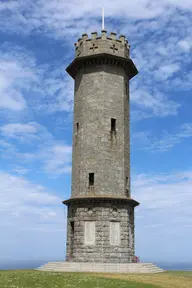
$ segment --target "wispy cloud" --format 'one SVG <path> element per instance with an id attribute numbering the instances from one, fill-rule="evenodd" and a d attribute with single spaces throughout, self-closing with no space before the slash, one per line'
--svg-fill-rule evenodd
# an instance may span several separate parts
<path id="1" fill-rule="evenodd" d="M 117 17 L 143 19 L 148 19 L 164 15 L 172 8 L 192 9 L 190 0 L 185 1 L 177 0 L 166 0 L 159 2 L 157 1 L 141 0 L 134 2 L 128 2 L 124 0 L 120 0 L 117 7 L 116 2 L 102 1 L 78 1 L 78 10 L 76 1 L 72 1 L 69 3 L 65 3 L 64 1 L 50 0 L 45 1 L 41 0 L 34 3 L 27 1 L 20 0 L 15 3 L 15 1 L 3 2 L 0 7 L 0 11 L 14 11 L 14 13 L 6 15 L 2 19 L 1 26 L 9 32 L 17 30 L 13 27 L 17 27 L 18 32 L 23 34 L 30 33 L 33 31 L 42 31 L 47 34 L 51 33 L 55 37 L 63 37 L 74 34 L 77 31 L 82 31 L 82 27 L 87 28 L 94 25 L 93 19 L 101 13 L 101 7 L 105 4 L 107 16 L 117 18 Z M 15 26 L 11 26 L 11 22 L 15 24 Z M 74 22 L 75 18 L 79 21 Z M 24 25 L 25 30 L 21 29 Z M 90 19 L 92 20 L 90 24 Z"/>
<path id="2" fill-rule="evenodd" d="M 21 136 L 22 134 L 26 135 L 27 134 L 35 134 L 37 131 L 35 127 L 29 124 L 13 123 L 9 124 L 7 124 L 0 128 L 1 131 L 5 136 L 10 137 L 16 137 L 16 138 Z"/>
<path id="3" fill-rule="evenodd" d="M 159 80 L 166 80 L 170 77 L 173 77 L 174 73 L 180 70 L 180 65 L 179 65 L 176 63 L 173 64 L 162 66 L 156 71 L 156 78 Z"/>
<path id="4" fill-rule="evenodd" d="M 32 86 L 35 80 L 36 82 L 36 75 L 34 69 L 34 64 L 29 57 L 22 53 L 16 55 L 13 53 L 8 53 L 0 50 L 0 96 L 1 94 L 0 108 L 9 109 L 15 111 L 19 111 L 27 107 L 27 104 L 24 95 L 24 90 L 27 89 L 28 85 Z"/>
<path id="5" fill-rule="evenodd" d="M 1 192 L 0 193 L 2 201 L 1 200 L 0 209 L 1 219 L 5 219 L 0 225 L 6 225 L 10 226 L 19 225 L 23 226 L 27 229 L 28 224 L 33 228 L 38 227 L 48 221 L 47 224 L 51 226 L 54 231 L 54 225 L 57 230 L 63 220 L 64 216 L 62 210 L 61 198 L 49 191 L 46 191 L 46 188 L 36 184 L 34 184 L 22 177 L 14 176 L 10 174 L 0 171 Z"/>
<path id="6" fill-rule="evenodd" d="M 139 87 L 138 85 L 134 85 L 135 81 L 132 86 L 131 97 L 131 102 L 133 103 L 134 107 L 132 112 L 133 120 L 138 120 L 143 118 L 154 117 L 154 116 L 159 117 L 165 117 L 171 115 L 173 116 L 177 114 L 180 107 L 180 104 L 168 98 L 156 88 L 151 88 L 147 90 L 147 87 Z M 139 107 L 139 111 L 138 113 L 136 112 Z"/>
<path id="7" fill-rule="evenodd" d="M 132 182 L 132 197 L 140 202 L 140 206 L 136 209 L 136 238 L 137 254 L 146 259 L 153 259 L 152 262 L 157 256 L 157 252 L 155 252 L 158 248 L 162 240 L 164 244 L 162 255 L 158 255 L 158 261 L 165 261 L 165 254 L 169 253 L 172 262 L 178 259 L 186 261 L 190 261 L 191 254 L 188 249 L 188 241 L 191 237 L 192 219 L 192 213 L 191 209 L 192 201 L 191 193 L 192 177 L 192 171 L 184 171 L 182 172 L 155 174 L 141 174 L 133 175 Z M 185 235 L 185 248 L 180 252 L 176 252 L 183 235 Z M 174 244 L 172 240 L 174 236 Z"/>
<path id="8" fill-rule="evenodd" d="M 61 174 L 70 173 L 71 171 L 71 164 L 72 150 L 71 146 L 65 145 L 56 145 L 51 147 L 41 154 L 43 157 L 44 161 L 44 168 L 46 172 L 51 173 L 57 175 Z"/>
<path id="9" fill-rule="evenodd" d="M 49 65 L 37 64 L 36 56 L 26 50 L 13 46 L 10 44 L 6 43 L 1 47 L 0 56 L 0 95 L 1 93 L 0 110 L 3 109 L 11 110 L 12 112 L 19 112 L 25 109 L 32 110 L 38 113 L 53 113 L 56 111 L 65 111 L 69 112 L 72 110 L 73 96 L 73 82 L 62 67 L 58 67 L 55 63 L 50 63 L 51 69 L 50 69 Z"/>
<path id="10" fill-rule="evenodd" d="M 192 49 L 192 39 L 190 38 L 185 38 L 187 39 L 183 39 L 178 42 L 178 44 L 181 48 L 182 49 L 186 52 L 190 52 Z"/>
<path id="11" fill-rule="evenodd" d="M 30 170 L 25 168 L 21 166 L 18 166 L 14 168 L 11 172 L 14 174 L 15 173 L 21 176 L 22 176 L 28 173 Z"/>
<path id="12" fill-rule="evenodd" d="M 14 156 L 14 164 L 15 166 L 28 163 L 33 164 L 33 168 L 39 173 L 40 171 L 55 175 L 62 175 L 71 172 L 71 155 L 72 151 L 71 146 L 60 142 L 56 140 L 52 134 L 43 126 L 35 122 L 30 122 L 28 123 L 14 123 L 3 125 L 0 129 L 5 140 L 0 140 L 0 149 L 4 158 L 5 158 L 7 162 L 9 158 L 11 163 Z M 21 143 L 25 144 L 24 152 L 17 143 Z M 7 142 L 11 139 L 13 139 L 18 142 L 11 143 Z M 17 168 L 16 167 L 12 169 L 16 172 Z"/>
<path id="13" fill-rule="evenodd" d="M 136 132 L 132 134 L 132 145 L 134 149 L 139 149 L 152 152 L 165 152 L 177 145 L 181 143 L 186 139 L 190 137 L 192 137 L 192 124 L 190 123 L 184 123 L 184 124 L 180 126 L 178 130 L 174 133 L 170 133 L 166 131 L 161 131 L 161 137 L 157 138 L 153 137 L 149 131 Z"/>
<path id="14" fill-rule="evenodd" d="M 123 0 L 118 3 L 118 10 L 116 3 L 104 3 L 106 8 L 106 19 L 108 31 L 116 30 L 120 33 L 124 33 L 131 43 L 131 55 L 138 67 L 140 72 L 136 78 L 136 82 L 131 83 L 132 100 L 136 106 L 133 113 L 135 120 L 152 117 L 165 117 L 170 115 L 174 116 L 178 114 L 181 105 L 172 96 L 171 89 L 190 89 L 192 76 L 190 72 L 180 74 L 188 67 L 191 58 L 187 56 L 191 48 L 190 41 L 191 37 L 190 20 L 190 12 L 191 6 L 190 1 L 175 1 L 167 0 L 159 2 L 146 0 L 132 3 Z M 1 103 L 2 107 L 18 111 L 28 107 L 38 113 L 53 113 L 57 111 L 71 112 L 73 103 L 73 80 L 64 72 L 64 68 L 68 65 L 74 54 L 72 50 L 73 44 L 83 32 L 91 32 L 98 29 L 101 19 L 98 17 L 103 3 L 97 2 L 84 1 L 76 9 L 76 2 L 65 3 L 61 1 L 39 1 L 35 4 L 27 1 L 20 0 L 15 3 L 15 1 L 1 3 L 1 27 L 5 32 L 25 34 L 25 36 L 32 34 L 36 35 L 43 32 L 43 37 L 52 37 L 63 41 L 63 45 L 69 53 L 64 57 L 66 62 L 61 64 L 43 65 L 37 62 L 34 56 L 28 54 L 8 52 L 3 65 L 11 76 L 8 81 L 3 72 L 0 79 L 0 88 L 3 92 Z M 27 97 L 26 88 L 33 90 L 33 97 Z M 118 26 L 111 21 L 111 17 L 118 20 Z M 14 51 L 13 47 L 8 47 L 8 51 Z M 184 11 L 175 10 L 175 6 Z M 9 15 L 4 11 L 10 11 Z"/>

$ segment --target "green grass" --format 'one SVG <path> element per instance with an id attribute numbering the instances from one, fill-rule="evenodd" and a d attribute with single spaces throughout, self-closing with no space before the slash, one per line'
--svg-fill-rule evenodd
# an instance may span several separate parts
<path id="1" fill-rule="evenodd" d="M 150 274 L 118 274 L 96 273 L 75 273 L 47 272 L 31 270 L 9 270 L 7 271 L 0 271 L 0 288 L 69 288 L 161 288 L 192 288 L 192 271 L 169 271 L 164 273 Z"/>
<path id="2" fill-rule="evenodd" d="M 105 274 L 105 277 L 107 277 L 115 279 L 120 279 L 125 280 L 134 281 L 138 283 L 144 283 L 148 284 L 148 283 L 156 285 L 159 287 L 168 288 L 192 288 L 192 271 L 167 271 L 163 273 L 151 274 L 115 274 L 109 275 L 111 274 Z"/>
<path id="3" fill-rule="evenodd" d="M 112 279 L 105 277 L 101 277 L 98 275 L 94 275 L 79 273 L 63 273 L 45 272 L 22 270 L 16 270 L 14 271 L 11 270 L 7 271 L 0 271 L 0 287 L 3 288 L 64 288 L 156 288 L 161 286 L 150 284 L 137 283 L 129 280 L 116 279 Z"/>

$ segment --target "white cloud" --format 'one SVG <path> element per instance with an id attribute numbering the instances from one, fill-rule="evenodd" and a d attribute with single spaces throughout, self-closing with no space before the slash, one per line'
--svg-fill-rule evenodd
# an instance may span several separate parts
<path id="1" fill-rule="evenodd" d="M 58 225 L 54 228 L 58 228 L 58 226 L 61 222 L 59 218 L 61 215 L 62 205 L 61 203 L 62 199 L 51 192 L 47 191 L 46 192 L 46 188 L 36 184 L 34 184 L 22 177 L 12 175 L 1 171 L 0 174 L 0 194 L 1 198 L 0 209 L 1 219 L 5 219 L 3 220 L 0 225 L 6 225 L 6 223 L 11 223 L 12 227 L 16 224 L 25 225 L 25 229 L 28 225 L 32 225 L 33 228 L 37 227 L 43 224 L 45 219 L 49 219 L 49 226 L 52 222 Z"/>
<path id="2" fill-rule="evenodd" d="M 164 2 L 167 2 L 178 7 L 184 8 L 187 9 L 192 9 L 192 4 L 191 0 L 182 0 L 184 1 L 180 0 L 168 0 Z"/>
<path id="3" fill-rule="evenodd" d="M 28 85 L 32 85 L 37 79 L 37 75 L 35 74 L 33 61 L 25 54 L 11 51 L 7 52 L 9 49 L 5 43 L 2 47 L 2 51 L 0 51 L 0 108 L 11 109 L 9 110 L 18 111 L 23 110 L 27 105 L 26 101 L 24 97 L 24 90 L 28 89 Z M 4 50 L 5 48 L 6 52 Z"/>
<path id="4" fill-rule="evenodd" d="M 146 150 L 152 152 L 165 152 L 177 145 L 181 143 L 186 139 L 190 137 L 192 137 L 192 124 L 190 123 L 183 123 L 185 124 L 181 125 L 177 131 L 171 133 L 167 131 L 159 131 L 161 136 L 159 139 L 153 137 L 149 131 L 136 132 L 132 133 L 132 143 L 133 149 L 137 149 Z M 190 144 L 188 148 L 190 149 Z"/>
<path id="5" fill-rule="evenodd" d="M 7 259 L 12 258 L 20 260 L 23 259 L 40 259 L 42 260 L 52 258 L 64 259 L 64 243 L 66 235 L 66 208 L 62 203 L 62 199 L 57 194 L 42 186 L 31 182 L 27 179 L 23 177 L 14 176 L 9 173 L 6 173 L 0 170 L 0 195 L 1 199 L 0 206 L 0 215 L 1 219 L 0 223 L 1 233 L 1 243 L 0 250 L 1 258 Z"/>
<path id="6" fill-rule="evenodd" d="M 145 118 L 156 116 L 161 117 L 165 117 L 169 115 L 177 115 L 180 104 L 179 104 L 174 101 L 167 98 L 166 95 L 155 89 L 153 90 L 149 89 L 149 91 L 146 90 L 145 87 L 138 88 L 137 86 L 132 85 L 131 88 L 131 99 L 132 103 L 136 105 L 138 109 L 146 110 L 144 111 L 139 110 L 138 115 L 132 115 L 138 119 L 138 117 Z"/>
<path id="7" fill-rule="evenodd" d="M 192 48 L 192 40 L 190 39 L 182 39 L 184 40 L 180 40 L 178 43 L 178 44 L 181 48 L 182 49 L 187 52 L 189 52 Z"/>
<path id="8" fill-rule="evenodd" d="M 72 172 L 71 171 L 71 169 L 72 147 L 67 145 L 63 145 L 59 144 L 61 145 L 55 145 L 42 152 L 41 156 L 42 156 L 44 160 L 43 163 L 45 171 L 52 174 L 53 175 L 59 175 Z"/>
<path id="9" fill-rule="evenodd" d="M 10 137 L 17 137 L 24 134 L 24 135 L 29 134 L 35 134 L 37 131 L 35 127 L 29 124 L 13 123 L 11 124 L 7 124 L 0 128 L 0 130 L 5 136 Z"/>
<path id="10" fill-rule="evenodd" d="M 37 149 L 40 144 L 44 144 L 45 141 L 47 145 L 51 145 L 54 140 L 54 138 L 51 133 L 47 130 L 47 128 L 41 125 L 34 121 L 33 122 L 23 123 L 12 123 L 6 124 L 1 127 L 0 126 L 0 131 L 2 134 L 6 139 L 13 138 L 31 146 L 35 145 Z"/>
<path id="11" fill-rule="evenodd" d="M 57 111 L 64 111 L 69 113 L 72 112 L 73 105 L 74 87 L 74 81 L 65 73 L 64 69 L 57 66 L 54 71 L 46 76 L 44 78 L 44 93 L 41 94 L 41 97 L 38 96 L 37 103 L 39 104 L 35 107 L 34 107 L 36 111 L 43 112 L 49 114 L 51 114 Z M 45 75 L 46 75 L 46 71 L 45 70 Z"/>
<path id="12" fill-rule="evenodd" d="M 191 192 L 192 178 L 192 173 L 190 170 L 181 172 L 156 174 L 143 174 L 133 175 L 132 180 L 132 198 L 140 202 L 140 206 L 136 207 L 136 254 L 140 256 L 142 261 L 161 261 L 165 262 L 165 255 L 169 255 L 171 261 L 185 260 L 185 262 L 190 261 L 192 256 L 191 251 L 189 251 L 192 227 L 192 212 L 191 208 L 192 202 Z M 157 252 L 158 248 L 162 243 L 163 247 L 162 253 Z M 182 239 L 184 244 L 183 249 L 179 250 Z"/>
<path id="13" fill-rule="evenodd" d="M 29 171 L 29 169 L 27 169 L 21 166 L 19 166 L 15 167 L 12 171 L 12 173 L 15 173 L 21 176 L 27 174 Z"/>
<path id="14" fill-rule="evenodd" d="M 34 165 L 35 173 L 40 173 L 45 172 L 54 175 L 54 177 L 57 175 L 62 175 L 71 172 L 71 157 L 72 149 L 70 145 L 67 145 L 62 142 L 56 140 L 52 134 L 47 130 L 47 128 L 35 122 L 30 122 L 26 124 L 20 123 L 15 123 L 7 124 L 1 127 L 0 130 L 5 138 L 6 140 L 14 138 L 14 140 L 19 140 L 19 142 L 12 144 L 4 140 L 0 140 L 0 151 L 2 151 L 2 158 L 6 158 L 6 161 L 10 160 L 13 165 L 16 166 L 11 169 L 16 173 L 23 174 L 23 168 L 17 170 L 17 166 L 27 164 Z M 25 144 L 24 151 L 21 149 L 19 143 L 21 142 Z M 14 162 L 11 161 L 14 159 Z"/>
<path id="15" fill-rule="evenodd" d="M 37 64 L 37 60 L 34 55 L 28 51 L 11 45 L 7 43 L 4 43 L 0 51 L 0 109 L 7 109 L 13 111 L 9 118 L 13 118 L 13 112 L 20 112 L 28 107 L 28 112 L 31 110 L 40 113 L 53 113 L 56 111 L 65 111 L 70 112 L 72 111 L 73 95 L 73 81 L 66 73 L 62 66 L 57 64 L 51 63 L 51 70 L 49 64 L 45 65 Z M 33 97 L 30 96 L 33 92 Z M 19 113 L 18 117 L 22 115 Z M 26 113 L 24 115 L 26 118 Z"/>
<path id="16" fill-rule="evenodd" d="M 166 15 L 171 9 L 177 7 L 188 10 L 191 9 L 191 5 L 190 0 L 186 1 L 177 0 L 164 0 L 160 1 L 139 0 L 132 2 L 122 0 L 118 1 L 118 6 L 116 1 L 94 1 L 82 0 L 78 2 L 78 10 L 76 1 L 66 2 L 65 1 L 49 0 L 45 1 L 41 0 L 34 3 L 27 1 L 19 0 L 16 5 L 11 2 L 1 4 L 0 10 L 7 10 L 13 12 L 7 17 L 2 17 L 1 26 L 4 29 L 8 31 L 13 31 L 24 34 L 29 33 L 34 30 L 39 32 L 42 31 L 52 37 L 61 38 L 74 34 L 81 33 L 82 30 L 91 30 L 96 27 L 96 23 L 93 19 L 101 14 L 101 9 L 104 4 L 106 11 L 106 16 L 115 18 L 120 17 L 126 19 L 148 19 Z M 75 18 L 79 21 L 74 22 Z M 25 29 L 21 29 L 24 25 Z"/>
<path id="17" fill-rule="evenodd" d="M 113 24 L 110 19 L 106 18 L 108 32 L 111 29 L 125 34 L 131 41 L 131 54 L 139 69 L 140 74 L 136 78 L 138 88 L 143 94 L 144 104 L 143 108 L 148 111 L 141 111 L 141 107 L 134 111 L 136 119 L 146 118 L 156 116 L 164 117 L 170 115 L 177 115 L 180 105 L 171 98 L 170 86 L 174 89 L 187 89 L 192 86 L 191 73 L 176 73 L 180 72 L 181 66 L 183 72 L 189 63 L 191 57 L 183 57 L 183 53 L 189 52 L 189 39 L 191 39 L 191 32 L 189 28 L 190 18 L 185 14 L 184 18 L 179 11 L 175 11 L 174 7 L 190 9 L 189 2 L 171 1 L 155 1 L 141 0 L 133 3 L 122 1 L 118 2 L 118 9 L 115 1 L 112 5 L 107 0 L 105 4 L 106 10 L 106 16 L 117 18 L 121 15 L 121 20 L 118 26 Z M 66 68 L 73 56 L 69 52 L 65 57 L 66 62 L 58 67 L 58 62 L 50 67 L 47 65 L 36 64 L 36 60 L 30 55 L 23 57 L 23 53 L 12 53 L 14 57 L 8 57 L 5 62 L 5 67 L 12 71 L 14 75 L 19 74 L 21 82 L 17 77 L 7 83 L 3 78 L 2 82 L 5 86 L 1 102 L 4 107 L 18 111 L 28 107 L 37 113 L 53 113 L 56 111 L 65 111 L 70 113 L 72 111 L 73 97 L 73 81 L 64 71 L 64 65 Z M 71 2 L 67 4 L 61 1 L 39 1 L 35 4 L 20 0 L 17 5 L 3 4 L 0 9 L 11 9 L 11 19 L 2 19 L 2 26 L 5 31 L 9 31 L 17 33 L 42 33 L 47 36 L 62 39 L 64 47 L 72 49 L 74 43 L 84 31 L 90 32 L 99 28 L 98 17 L 103 3 L 98 2 L 82 1 L 82 6 L 76 9 L 76 2 Z M 27 87 L 35 90 L 32 97 L 28 97 L 22 90 Z M 28 83 L 23 87 L 21 84 L 25 78 L 27 74 Z M 13 59 L 19 59 L 14 67 Z M 135 23 L 135 18 L 140 20 Z M 154 109 L 151 105 L 155 102 Z M 64 13 L 66 10 L 66 4 L 68 13 Z M 8 65 L 10 60 L 11 66 Z M 83 17 L 86 13 L 87 17 Z M 11 46 L 8 50 L 12 50 Z M 165 93 L 165 97 L 161 96 Z M 25 63 L 28 63 L 27 68 Z M 145 92 L 143 87 L 146 87 Z"/>
<path id="18" fill-rule="evenodd" d="M 175 72 L 179 71 L 180 67 L 181 66 L 175 63 L 173 64 L 171 64 L 159 67 L 159 68 L 156 72 L 157 81 L 158 80 L 162 80 L 160 81 L 166 80 L 170 77 L 172 77 L 173 76 Z"/>

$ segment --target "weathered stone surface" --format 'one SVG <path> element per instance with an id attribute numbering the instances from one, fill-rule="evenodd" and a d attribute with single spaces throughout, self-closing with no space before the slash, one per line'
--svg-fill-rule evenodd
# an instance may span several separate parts
<path id="1" fill-rule="evenodd" d="M 68 222 L 68 226 L 67 257 L 67 261 L 84 262 L 103 262 L 114 263 L 112 262 L 123 263 L 132 262 L 132 258 L 134 257 L 134 207 L 130 206 L 122 201 L 115 200 L 108 200 L 106 208 L 105 205 L 106 201 L 98 200 L 93 199 L 88 202 L 77 202 L 69 205 L 68 210 L 68 214 L 74 222 L 74 230 L 73 230 L 69 219 Z M 85 240 L 85 226 L 86 221 L 95 221 L 95 243 L 92 245 L 86 245 Z M 110 234 L 116 231 L 110 231 L 110 223 L 115 221 L 118 222 L 120 227 L 120 240 L 119 245 L 111 245 L 110 240 Z M 113 212 L 114 206 L 118 212 L 114 218 Z M 90 214 L 89 211 L 90 207 L 95 213 Z M 130 210 L 133 216 L 130 219 Z"/>
<path id="2" fill-rule="evenodd" d="M 75 92 L 74 113 L 74 131 L 76 128 L 75 124 L 78 122 L 79 126 L 78 136 L 74 135 L 73 141 L 72 172 L 72 197 L 88 195 L 117 195 L 117 190 L 119 196 L 125 197 L 129 196 L 130 190 L 130 185 L 126 181 L 126 177 L 130 177 L 130 170 L 129 166 L 130 160 L 129 137 L 129 124 L 127 99 L 128 97 L 125 93 L 124 88 L 127 78 L 123 68 L 108 64 L 98 68 L 93 66 L 85 67 L 83 71 L 79 71 L 76 80 L 79 84 Z M 111 118 L 116 118 L 116 134 L 111 134 Z M 89 188 L 89 173 L 94 173 L 94 187 Z M 101 79 L 97 82 L 95 79 Z M 110 103 L 109 99 L 113 100 Z"/>

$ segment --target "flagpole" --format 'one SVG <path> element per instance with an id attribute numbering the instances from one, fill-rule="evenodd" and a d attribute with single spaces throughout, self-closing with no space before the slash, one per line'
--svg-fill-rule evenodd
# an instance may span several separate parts
<path id="1" fill-rule="evenodd" d="M 102 30 L 104 30 L 104 7 L 103 5 L 102 12 Z"/>

